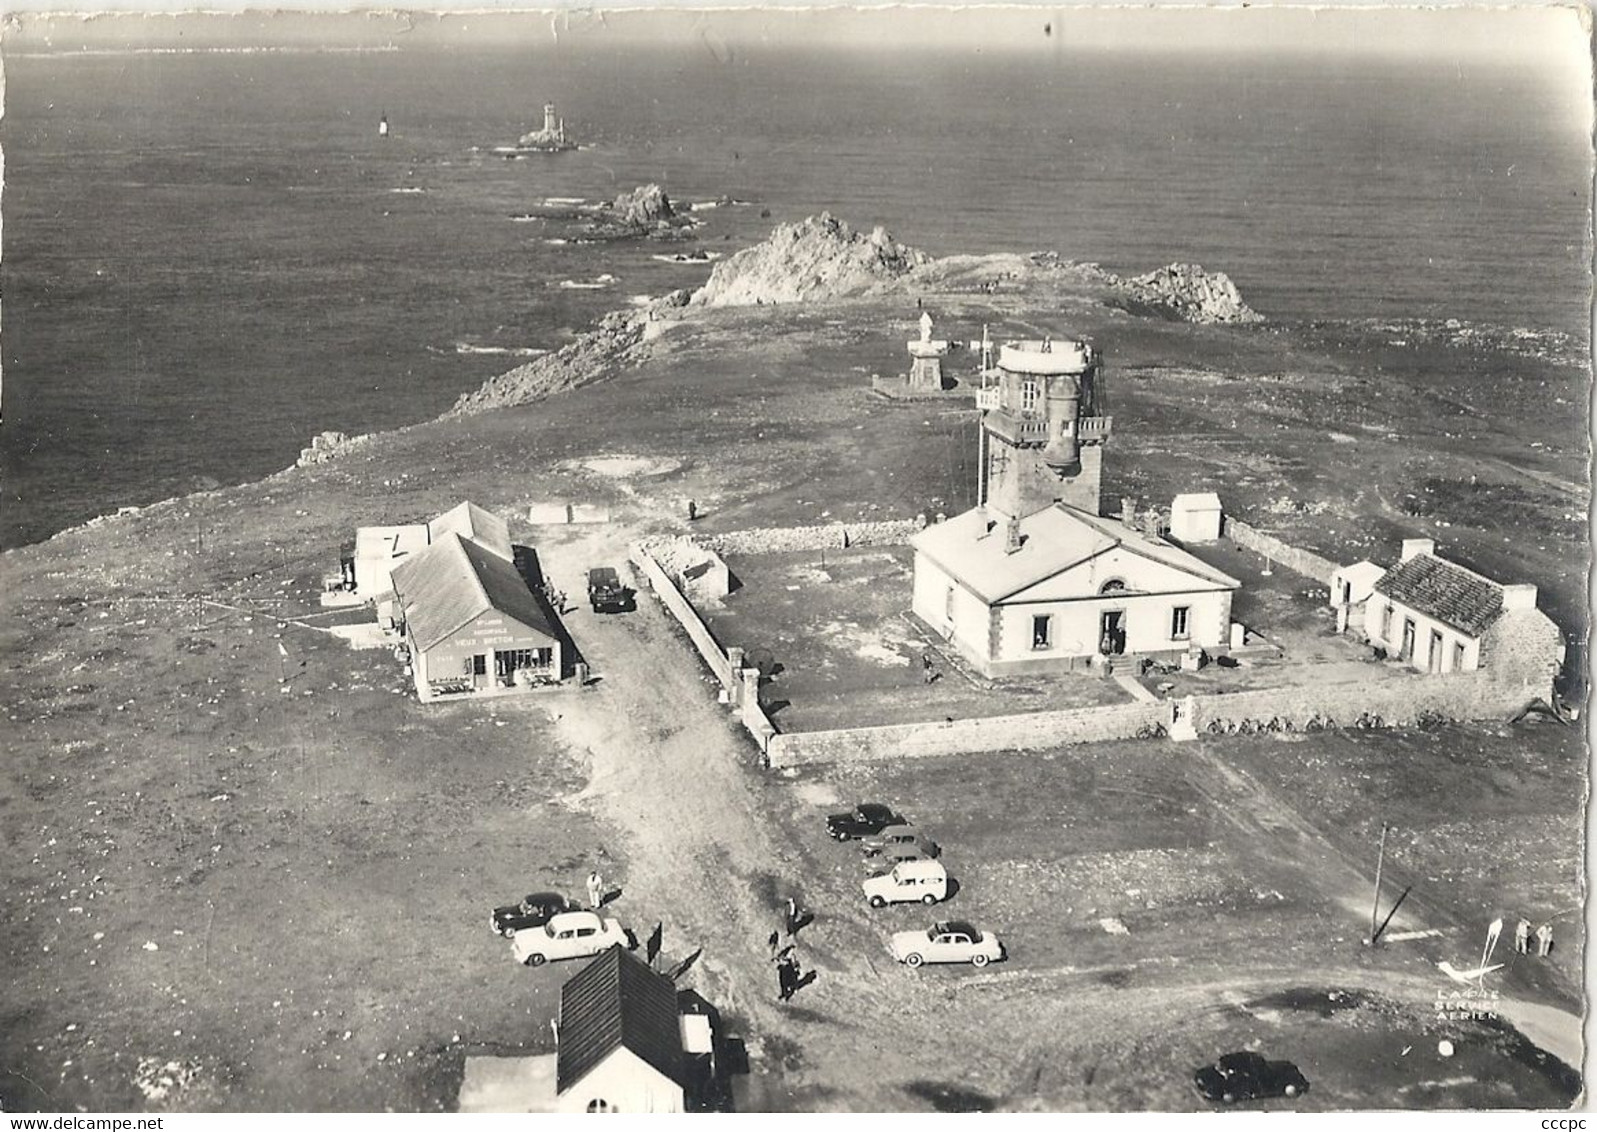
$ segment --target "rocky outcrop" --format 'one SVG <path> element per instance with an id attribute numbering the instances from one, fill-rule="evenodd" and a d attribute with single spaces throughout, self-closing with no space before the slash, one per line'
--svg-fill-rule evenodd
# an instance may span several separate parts
<path id="1" fill-rule="evenodd" d="M 329 430 L 321 433 L 312 438 L 310 446 L 303 449 L 296 463 L 295 467 L 306 467 L 332 460 L 353 448 L 363 445 L 371 438 L 367 435 L 360 435 L 352 437 L 342 432 Z"/>
<path id="2" fill-rule="evenodd" d="M 468 415 L 525 403 L 554 393 L 576 388 L 611 375 L 627 362 L 629 351 L 643 340 L 648 318 L 647 312 L 613 312 L 600 320 L 596 327 L 560 349 L 491 379 L 477 390 L 462 396 L 444 417 Z"/>
<path id="3" fill-rule="evenodd" d="M 1175 263 L 1129 280 L 1117 279 L 1114 284 L 1136 303 L 1160 309 L 1185 321 L 1202 324 L 1259 322 L 1263 318 L 1245 303 L 1233 282 L 1222 272 L 1209 272 L 1197 265 Z"/>
<path id="4" fill-rule="evenodd" d="M 630 192 L 619 194 L 612 205 L 615 221 L 642 229 L 651 228 L 674 217 L 676 213 L 667 195 L 658 184 L 650 183 L 636 188 Z"/>
<path id="5" fill-rule="evenodd" d="M 880 226 L 865 236 L 826 212 L 796 224 L 779 225 L 765 242 L 746 249 L 715 265 L 708 282 L 693 295 L 694 305 L 727 306 L 800 302 L 860 294 L 892 281 L 931 259 L 923 253 L 899 244 Z"/>
<path id="6" fill-rule="evenodd" d="M 660 185 L 651 183 L 620 194 L 613 201 L 601 204 L 592 210 L 595 219 L 585 227 L 585 237 L 589 240 L 611 241 L 647 237 L 659 239 L 683 238 L 699 225 L 694 219 L 678 212 Z"/>

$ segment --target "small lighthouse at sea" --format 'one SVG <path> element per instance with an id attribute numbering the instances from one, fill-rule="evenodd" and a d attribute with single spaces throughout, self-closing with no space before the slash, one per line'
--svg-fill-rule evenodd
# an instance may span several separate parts
<path id="1" fill-rule="evenodd" d="M 389 124 L 385 112 L 381 115 L 378 130 L 379 136 L 385 138 L 389 136 Z"/>

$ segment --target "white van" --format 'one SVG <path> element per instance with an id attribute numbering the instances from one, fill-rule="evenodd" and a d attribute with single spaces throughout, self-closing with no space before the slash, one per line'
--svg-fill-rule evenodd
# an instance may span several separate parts
<path id="1" fill-rule="evenodd" d="M 899 861 L 889 872 L 864 880 L 862 887 L 870 905 L 878 908 L 890 903 L 912 902 L 919 901 L 929 905 L 936 904 L 948 896 L 948 876 L 941 861 L 929 859 Z"/>

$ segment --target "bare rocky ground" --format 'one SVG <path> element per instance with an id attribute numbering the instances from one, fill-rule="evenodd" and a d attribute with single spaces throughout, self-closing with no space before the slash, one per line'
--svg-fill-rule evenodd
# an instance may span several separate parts
<path id="1" fill-rule="evenodd" d="M 698 501 L 706 531 L 958 510 L 969 503 L 975 435 L 968 408 L 886 402 L 868 392 L 870 373 L 899 373 L 920 297 L 950 337 L 1045 331 L 1093 337 L 1107 356 L 1116 432 L 1106 496 L 1212 488 L 1249 521 L 1337 558 L 1394 557 L 1401 535 L 1432 531 L 1444 550 L 1507 580 L 1537 581 L 1549 610 L 1574 638 L 1585 635 L 1585 370 L 1533 351 L 1362 327 L 1198 326 L 1129 315 L 1092 271 L 972 257 L 916 270 L 914 290 L 798 305 L 665 310 L 590 381 L 576 356 L 558 361 L 565 394 L 378 436 L 313 467 L 147 509 L 3 555 L 5 737 L 0 1096 L 7 1108 L 427 1109 L 450 1106 L 464 1047 L 545 1049 L 563 970 L 519 970 L 485 925 L 489 907 L 546 884 L 575 888 L 594 862 L 624 890 L 615 910 L 640 935 L 660 919 L 672 959 L 698 958 L 687 976 L 749 1040 L 757 1072 L 741 1096 L 746 1108 L 1194 1107 L 1190 1070 L 1221 1051 L 1250 1044 L 1297 1059 L 1314 1082 L 1306 1108 L 1568 1104 L 1574 1083 L 1504 1029 L 1435 1019 L 1436 959 L 1473 964 L 1487 915 L 1575 906 L 1586 766 L 1579 732 L 1539 721 L 1424 733 L 1131 744 L 773 776 L 760 771 L 677 632 L 653 603 L 620 618 L 573 614 L 570 629 L 602 679 L 588 692 L 421 709 L 385 652 L 353 652 L 320 630 L 313 589 L 356 523 L 423 519 L 466 497 L 513 517 L 549 499 L 608 503 L 613 525 L 552 531 L 511 524 L 569 594 L 589 564 L 620 561 L 630 538 L 685 530 L 684 501 Z M 863 907 L 857 851 L 821 836 L 826 809 L 874 793 L 932 826 L 965 885 L 948 910 L 979 916 L 1012 941 L 1013 960 L 984 972 L 895 969 L 881 948 L 885 929 L 925 914 Z M 1393 927 L 1441 929 L 1441 937 L 1364 950 L 1372 837 L 1383 817 L 1398 828 L 1393 869 L 1415 887 Z M 1501 985 L 1518 1000 L 1578 1011 L 1583 940 L 1568 920 L 1552 963 L 1516 963 Z M 819 980 L 782 1008 L 763 943 L 791 891 L 818 912 L 799 944 Z"/>

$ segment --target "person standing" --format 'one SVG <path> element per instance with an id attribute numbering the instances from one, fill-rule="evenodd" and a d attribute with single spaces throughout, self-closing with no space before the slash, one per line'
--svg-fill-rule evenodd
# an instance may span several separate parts
<path id="1" fill-rule="evenodd" d="M 796 899 L 790 896 L 786 901 L 785 914 L 785 932 L 790 937 L 795 933 L 798 917 L 798 912 Z"/>
<path id="2" fill-rule="evenodd" d="M 588 875 L 586 883 L 588 898 L 590 907 L 596 910 L 600 908 L 604 891 L 602 878 L 595 869 Z"/>
<path id="3" fill-rule="evenodd" d="M 932 659 L 930 653 L 923 653 L 922 663 L 923 671 L 923 683 L 929 685 L 933 682 L 935 673 Z"/>
<path id="4" fill-rule="evenodd" d="M 777 931 L 773 931 L 768 938 L 768 946 L 771 953 L 771 958 L 774 960 L 778 957 L 781 933 Z"/>
<path id="5" fill-rule="evenodd" d="M 1553 931 L 1550 923 L 1543 923 L 1535 932 L 1538 945 L 1538 956 L 1543 957 L 1549 956 L 1553 945 Z"/>
<path id="6" fill-rule="evenodd" d="M 795 990 L 797 964 L 790 956 L 785 955 L 777 962 L 777 969 L 779 985 L 779 1001 L 786 1002 L 790 1000 Z"/>
<path id="7" fill-rule="evenodd" d="M 1531 926 L 1528 920 L 1520 918 L 1517 923 L 1515 935 L 1515 949 L 1518 954 L 1529 955 L 1530 946 Z"/>

